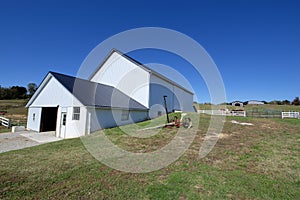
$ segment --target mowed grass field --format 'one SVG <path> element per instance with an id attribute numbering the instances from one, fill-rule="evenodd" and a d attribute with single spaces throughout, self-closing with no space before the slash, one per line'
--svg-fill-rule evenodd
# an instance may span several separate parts
<path id="1" fill-rule="evenodd" d="M 209 124 L 210 116 L 201 115 L 196 138 L 188 150 L 175 162 L 165 168 L 153 172 L 138 174 L 121 172 L 110 168 L 93 158 L 85 148 L 80 139 L 70 139 L 29 148 L 0 154 L 0 199 L 146 199 L 292 199 L 300 199 L 300 119 L 283 119 L 241 118 L 227 117 L 222 133 L 217 143 L 211 152 L 204 158 L 200 159 L 198 154 Z M 176 134 L 176 128 L 170 129 L 163 129 L 156 135 L 149 138 L 141 139 L 133 138 L 123 133 L 119 127 L 104 131 L 110 140 L 120 147 L 133 152 L 146 152 L 153 151 L 169 143 Z M 252 123 L 254 126 L 245 126 L 231 123 L 231 119 L 240 122 Z"/>

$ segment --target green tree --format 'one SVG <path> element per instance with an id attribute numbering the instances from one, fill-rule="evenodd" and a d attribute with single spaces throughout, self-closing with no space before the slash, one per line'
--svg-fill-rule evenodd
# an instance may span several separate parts
<path id="1" fill-rule="evenodd" d="M 23 99 L 27 97 L 27 89 L 25 87 L 19 86 L 11 86 L 13 87 L 5 88 L 1 87 L 0 90 L 0 99 Z"/>
<path id="2" fill-rule="evenodd" d="M 29 96 L 32 96 L 37 89 L 37 85 L 34 83 L 30 83 L 27 85 L 28 93 L 29 91 Z"/>
<path id="3" fill-rule="evenodd" d="M 270 102 L 269 103 L 269 104 L 276 105 L 282 105 L 283 103 L 279 100 L 274 100 Z"/>
<path id="4" fill-rule="evenodd" d="M 281 102 L 285 105 L 290 105 L 292 103 L 288 100 L 285 100 Z"/>
<path id="5" fill-rule="evenodd" d="M 15 86 L 11 87 L 9 91 L 10 91 L 9 99 L 22 99 L 26 98 L 27 90 L 25 87 L 19 86 Z"/>
<path id="6" fill-rule="evenodd" d="M 300 102 L 299 97 L 297 97 L 293 100 L 292 105 L 296 105 L 296 106 L 300 105 Z"/>

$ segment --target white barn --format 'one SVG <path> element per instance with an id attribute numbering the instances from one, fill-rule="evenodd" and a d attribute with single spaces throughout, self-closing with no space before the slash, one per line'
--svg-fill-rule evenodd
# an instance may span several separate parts
<path id="1" fill-rule="evenodd" d="M 164 102 L 163 96 L 167 96 L 167 107 L 170 112 L 178 110 L 178 111 L 193 112 L 193 93 L 183 87 L 116 50 L 113 49 L 96 71 L 90 76 L 89 80 L 81 79 L 53 72 L 49 72 L 40 85 L 38 89 L 26 105 L 28 108 L 28 114 L 27 129 L 39 132 L 50 131 L 55 131 L 56 137 L 69 138 L 78 137 L 86 135 L 97 130 L 142 121 L 165 113 Z"/>
<path id="2" fill-rule="evenodd" d="M 158 114 L 156 111 L 160 112 L 159 108 L 163 105 L 163 96 L 167 96 L 167 101 L 168 111 L 176 111 L 176 110 L 188 112 L 194 112 L 193 105 L 193 93 L 180 85 L 137 61 L 115 49 L 113 49 L 94 73 L 90 76 L 89 80 L 100 83 L 112 86 L 120 90 L 146 107 L 150 109 L 154 116 Z"/>

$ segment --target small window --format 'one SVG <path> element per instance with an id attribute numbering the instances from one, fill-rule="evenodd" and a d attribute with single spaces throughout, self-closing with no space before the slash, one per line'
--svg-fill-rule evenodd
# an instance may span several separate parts
<path id="1" fill-rule="evenodd" d="M 64 114 L 63 113 L 62 124 L 64 127 L 66 124 L 66 116 L 68 115 Z"/>
<path id="2" fill-rule="evenodd" d="M 71 119 L 75 120 L 79 120 L 80 118 L 80 107 L 73 107 L 73 118 Z"/>
<path id="3" fill-rule="evenodd" d="M 123 110 L 121 116 L 121 121 L 125 121 L 129 119 L 129 111 L 125 110 Z"/>
<path id="4" fill-rule="evenodd" d="M 160 116 L 162 115 L 162 111 L 158 111 L 157 115 Z"/>
<path id="5" fill-rule="evenodd" d="M 33 121 L 35 121 L 35 113 L 33 113 Z"/>

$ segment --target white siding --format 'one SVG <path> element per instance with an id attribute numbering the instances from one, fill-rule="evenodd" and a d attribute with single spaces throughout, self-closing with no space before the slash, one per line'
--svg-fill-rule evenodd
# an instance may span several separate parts
<path id="1" fill-rule="evenodd" d="M 74 120 L 72 119 L 73 113 L 73 107 L 68 107 L 67 109 L 67 113 L 66 130 L 66 138 L 73 138 L 83 136 L 86 134 L 86 127 L 87 111 L 86 107 L 82 106 L 80 108 L 80 119 L 78 120 Z"/>
<path id="2" fill-rule="evenodd" d="M 49 81 L 34 100 L 30 106 L 31 107 L 55 107 L 59 105 L 62 107 L 66 107 L 74 104 L 75 105 L 82 105 L 77 99 L 73 98 L 73 95 L 63 86 L 54 78 L 52 77 Z"/>
<path id="3" fill-rule="evenodd" d="M 174 86 L 174 91 L 173 89 L 176 98 L 174 99 L 179 99 L 177 100 L 181 103 L 179 104 L 176 102 L 174 102 L 174 109 L 180 108 L 178 109 L 181 110 L 185 112 L 194 112 L 195 110 L 193 108 L 193 94 L 187 92 L 176 86 Z"/>
<path id="4" fill-rule="evenodd" d="M 124 121 L 121 120 L 122 112 L 122 110 L 116 109 L 111 110 L 107 109 L 95 109 L 90 108 L 89 111 L 91 114 L 91 129 L 90 131 L 92 132 L 103 129 L 108 128 L 119 126 L 132 123 L 143 121 L 147 119 L 148 115 L 147 111 L 129 111 L 129 119 Z"/>
<path id="5" fill-rule="evenodd" d="M 152 74 L 150 80 L 150 96 L 149 100 L 150 112 L 153 113 L 157 112 L 160 110 L 155 110 L 154 112 L 152 108 L 156 109 L 160 107 L 154 105 L 159 104 L 163 106 L 164 106 L 164 101 L 163 96 L 167 96 L 166 100 L 167 102 L 168 111 L 171 112 L 175 110 L 180 110 L 186 112 L 193 112 L 193 94 L 190 93 L 167 81 L 166 81 L 159 77 L 154 74 Z"/>
<path id="6" fill-rule="evenodd" d="M 125 58 L 116 52 L 114 52 L 106 61 L 103 65 L 91 79 L 91 81 L 100 83 L 112 86 L 118 89 L 137 101 L 146 107 L 148 107 L 149 91 L 149 80 L 150 76 L 149 72 L 143 69 L 139 66 Z"/>
<path id="7" fill-rule="evenodd" d="M 86 119 L 87 114 L 87 110 L 85 106 L 80 106 L 80 119 L 78 120 L 73 120 L 72 115 L 73 117 L 73 106 L 70 106 L 66 107 L 59 107 L 58 110 L 57 120 L 56 133 L 56 137 L 70 138 L 74 138 L 86 135 L 86 123 L 87 117 Z M 62 112 L 67 113 L 67 115 L 65 133 L 61 133 L 61 126 L 62 120 L 61 118 Z"/>
<path id="8" fill-rule="evenodd" d="M 30 107 L 28 110 L 27 128 L 29 130 L 39 131 L 40 129 L 41 113 L 42 109 L 39 107 Z M 35 115 L 35 117 L 32 116 Z"/>
<path id="9" fill-rule="evenodd" d="M 169 83 L 154 75 L 151 75 L 150 82 L 150 96 L 149 101 L 150 111 L 153 118 L 154 114 L 152 113 L 159 113 L 157 112 L 162 110 L 158 109 L 164 107 L 164 96 L 167 96 L 166 100 L 167 104 L 168 111 L 171 112 L 173 111 L 174 107 L 174 103 L 173 86 Z M 162 106 L 161 107 L 157 106 L 157 104 Z"/>
<path id="10" fill-rule="evenodd" d="M 65 138 L 66 136 L 66 130 L 65 133 L 60 133 L 61 129 L 61 119 L 62 121 L 61 117 L 62 113 L 63 112 L 67 113 L 67 117 L 68 116 L 67 107 L 63 107 L 59 106 L 58 108 L 57 115 L 56 130 L 56 134 L 55 132 L 56 137 L 60 137 Z M 66 124 L 68 124 L 67 120 L 66 119 Z"/>
<path id="11" fill-rule="evenodd" d="M 88 133 L 87 132 L 86 128 L 87 120 L 87 111 L 86 107 L 82 106 L 80 108 L 80 120 L 73 120 L 72 118 L 73 112 L 73 108 L 74 107 L 71 106 L 67 107 L 58 107 L 57 117 L 56 128 L 56 134 L 55 132 L 56 137 L 60 137 L 61 135 L 60 130 L 61 132 L 61 116 L 62 112 L 66 112 L 67 114 L 66 127 L 65 134 L 62 134 L 62 137 L 67 138 L 73 138 L 83 136 Z M 39 132 L 40 128 L 41 116 L 42 107 L 29 107 L 28 112 L 27 129 L 32 130 Z M 35 118 L 33 121 L 33 114 L 35 114 Z"/>

